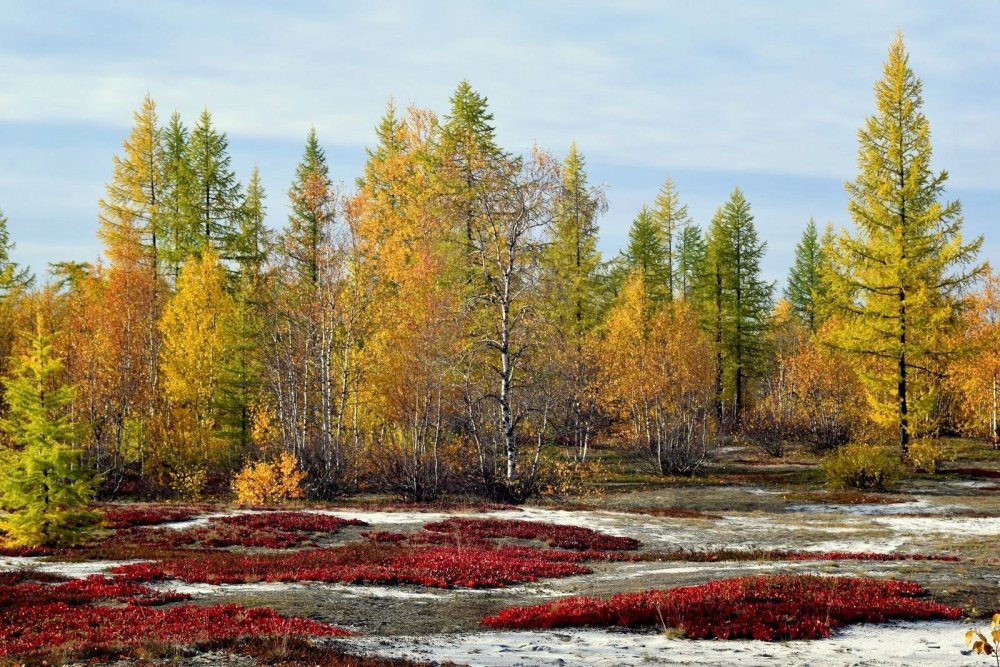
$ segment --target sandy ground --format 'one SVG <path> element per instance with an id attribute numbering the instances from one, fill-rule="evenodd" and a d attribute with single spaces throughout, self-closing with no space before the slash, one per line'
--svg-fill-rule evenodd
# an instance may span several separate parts
<path id="1" fill-rule="evenodd" d="M 373 638 L 362 637 L 339 641 L 345 647 L 386 656 L 451 662 L 486 667 L 600 665 L 638 666 L 647 665 L 736 665 L 750 667 L 809 665 L 817 667 L 864 666 L 930 666 L 967 665 L 974 667 L 996 664 L 991 659 L 962 655 L 966 625 L 960 622 L 902 622 L 889 624 L 856 626 L 845 629 L 829 639 L 775 643 L 756 641 L 721 641 L 670 639 L 660 634 L 597 630 L 556 630 L 545 632 L 486 632 L 414 637 Z"/>

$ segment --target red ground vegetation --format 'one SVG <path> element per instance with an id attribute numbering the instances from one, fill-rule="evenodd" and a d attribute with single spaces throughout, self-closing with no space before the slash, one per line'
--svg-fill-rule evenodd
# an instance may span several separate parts
<path id="1" fill-rule="evenodd" d="M 223 548 L 235 546 L 277 549 L 283 549 L 314 544 L 313 539 L 320 534 L 335 534 L 343 525 L 361 526 L 368 525 L 362 521 L 309 512 L 264 512 L 210 518 L 207 526 L 197 526 L 184 529 L 138 527 L 121 530 L 109 540 L 107 544 L 141 547 L 146 551 L 153 549 L 167 550 L 197 546 L 203 548 Z"/>
<path id="2" fill-rule="evenodd" d="M 230 583 L 308 581 L 351 583 L 412 584 L 438 588 L 461 587 L 475 588 L 496 587 L 548 578 L 590 573 L 590 569 L 580 564 L 586 558 L 585 554 L 527 547 L 461 548 L 446 546 L 408 547 L 374 544 L 352 544 L 339 547 L 274 554 L 241 554 L 233 552 L 201 552 L 195 557 L 126 565 L 112 571 L 132 581 L 153 581 L 170 579 L 217 584 Z"/>
<path id="3" fill-rule="evenodd" d="M 155 525 L 186 520 L 199 515 L 213 511 L 213 505 L 176 505 L 151 503 L 153 504 L 109 505 L 99 506 L 95 508 L 104 513 L 106 521 L 110 527 L 117 529 Z"/>
<path id="4" fill-rule="evenodd" d="M 205 606 L 186 604 L 160 608 L 156 606 L 188 598 L 183 594 L 159 592 L 131 581 L 98 576 L 56 584 L 41 583 L 30 575 L 4 572 L 5 584 L 0 591 L 0 657 L 32 655 L 54 651 L 105 651 L 118 647 L 138 646 L 151 643 L 188 644 L 246 636 L 324 636 L 348 634 L 346 630 L 306 619 L 286 618 L 269 609 L 256 609 L 227 604 Z"/>
<path id="5" fill-rule="evenodd" d="M 436 533 L 454 534 L 464 540 L 469 540 L 475 538 L 486 539 L 507 538 L 540 541 L 552 547 L 581 551 L 621 551 L 638 549 L 640 542 L 632 538 L 608 535 L 584 527 L 520 520 L 452 518 L 443 521 L 425 524 L 424 530 Z"/>
<path id="6" fill-rule="evenodd" d="M 927 593 L 919 584 L 895 580 L 845 577 L 797 576 L 762 576 L 719 580 L 702 585 L 615 595 L 609 598 L 575 597 L 562 599 L 532 607 L 514 607 L 483 619 L 485 625 L 495 628 L 535 629 L 565 627 L 661 626 L 681 629 L 689 638 L 754 639 L 771 641 L 828 637 L 834 628 L 855 623 L 884 621 L 894 619 L 957 619 L 963 616 L 963 610 L 919 598 Z"/>

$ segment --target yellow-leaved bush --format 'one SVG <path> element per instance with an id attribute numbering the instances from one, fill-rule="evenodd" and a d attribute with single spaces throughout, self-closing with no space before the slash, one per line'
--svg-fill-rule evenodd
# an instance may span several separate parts
<path id="1" fill-rule="evenodd" d="M 287 452 L 282 452 L 275 460 L 268 462 L 262 461 L 246 465 L 233 479 L 232 488 L 238 504 L 250 505 L 276 503 L 280 503 L 303 497 L 304 493 L 302 485 L 306 474 L 299 470 L 297 457 Z"/>
<path id="2" fill-rule="evenodd" d="M 955 455 L 931 440 L 924 439 L 916 441 L 909 446 L 907 454 L 907 461 L 915 470 L 925 472 L 929 474 L 935 474 L 943 463 L 954 459 Z"/>
<path id="3" fill-rule="evenodd" d="M 834 488 L 851 488 L 863 490 L 883 490 L 893 487 L 901 475 L 901 464 L 898 454 L 891 448 L 867 444 L 850 444 L 839 448 L 824 457 L 823 466 L 828 485 Z"/>

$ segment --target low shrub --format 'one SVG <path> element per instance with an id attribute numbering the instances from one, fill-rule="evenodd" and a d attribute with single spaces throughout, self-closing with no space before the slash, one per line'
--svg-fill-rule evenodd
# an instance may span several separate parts
<path id="1" fill-rule="evenodd" d="M 82 653 L 157 643 L 186 644 L 248 636 L 333 636 L 349 634 L 346 630 L 306 619 L 284 617 L 269 609 L 246 608 L 231 604 L 202 605 L 184 604 L 161 609 L 154 606 L 186 599 L 188 595 L 169 592 L 163 593 L 130 581 L 99 576 L 55 584 L 39 582 L 39 578 L 19 573 L 4 573 L 6 581 L 0 592 L 0 657 L 33 656 L 55 652 Z"/>
<path id="2" fill-rule="evenodd" d="M 824 458 L 823 467 L 828 485 L 833 488 L 867 490 L 885 490 L 893 487 L 901 476 L 901 466 L 898 454 L 891 448 L 865 444 L 850 444 L 833 451 Z"/>
<path id="3" fill-rule="evenodd" d="M 576 526 L 518 520 L 451 518 L 443 521 L 425 524 L 424 529 L 433 532 L 454 534 L 462 539 L 474 538 L 508 538 L 541 541 L 553 547 L 582 551 L 603 551 L 636 550 L 640 542 L 632 538 L 608 535 L 591 529 Z"/>
<path id="4" fill-rule="evenodd" d="M 296 457 L 288 452 L 282 452 L 276 459 L 270 462 L 263 461 L 246 465 L 233 479 L 232 486 L 237 502 L 242 505 L 254 505 L 286 502 L 293 499 L 298 499 L 304 496 L 302 485 L 306 475 L 299 468 L 299 463 Z"/>
<path id="5" fill-rule="evenodd" d="M 96 508 L 104 514 L 106 523 L 112 528 L 119 529 L 141 526 L 147 526 L 182 521 L 213 510 L 211 505 L 203 505 L 131 504 L 129 505 L 103 505 Z"/>
<path id="6" fill-rule="evenodd" d="M 615 595 L 609 598 L 571 597 L 531 607 L 514 607 L 483 619 L 484 625 L 494 628 L 519 629 L 541 629 L 563 627 L 655 626 L 680 629 L 688 638 L 751 639 L 771 641 L 828 637 L 835 628 L 855 623 L 893 620 L 958 619 L 964 615 L 961 609 L 920 599 L 926 592 L 919 584 L 895 580 L 846 577 L 807 576 L 763 576 L 718 580 L 702 585 Z"/>
<path id="7" fill-rule="evenodd" d="M 412 584 L 440 588 L 460 587 L 473 588 L 490 588 L 535 581 L 541 578 L 557 578 L 592 572 L 581 563 L 588 558 L 585 553 L 524 547 L 479 548 L 475 547 L 432 546 L 422 547 L 361 543 L 331 548 L 272 554 L 241 554 L 233 552 L 197 552 L 190 557 L 120 566 L 111 572 L 130 581 L 143 582 L 174 579 L 192 583 L 228 584 L 233 583 L 313 581 L 336 583 Z"/>
<path id="8" fill-rule="evenodd" d="M 282 549 L 315 544 L 311 540 L 319 534 L 333 535 L 343 526 L 366 526 L 365 522 L 353 519 L 345 519 L 332 515 L 307 512 L 261 512 L 221 517 L 212 517 L 206 526 L 194 526 L 183 530 L 141 527 L 120 531 L 106 543 L 140 548 L 171 549 L 196 547 L 205 548 L 225 548 L 234 546 Z"/>
<path id="9" fill-rule="evenodd" d="M 907 455 L 907 461 L 915 470 L 934 475 L 940 468 L 942 463 L 954 460 L 955 455 L 931 440 L 919 440 L 910 444 Z"/>

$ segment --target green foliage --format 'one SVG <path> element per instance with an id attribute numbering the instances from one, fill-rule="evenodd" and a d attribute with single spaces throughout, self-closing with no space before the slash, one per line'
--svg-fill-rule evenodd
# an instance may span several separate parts
<path id="1" fill-rule="evenodd" d="M 628 276 L 638 272 L 647 288 L 653 308 L 667 298 L 667 280 L 668 272 L 666 251 L 661 230 L 651 211 L 644 205 L 629 229 L 629 243 L 623 254 L 625 271 Z"/>
<path id="2" fill-rule="evenodd" d="M 694 300 L 699 274 L 705 270 L 707 249 L 704 236 L 700 228 L 692 223 L 686 225 L 680 230 L 677 242 L 676 263 L 676 277 L 675 284 L 679 297 L 690 300 Z"/>
<path id="3" fill-rule="evenodd" d="M 672 180 L 668 178 L 662 187 L 655 200 L 652 215 L 659 227 L 665 255 L 665 274 L 666 295 L 668 300 L 672 300 L 678 287 L 676 278 L 678 260 L 676 247 L 679 235 L 691 225 L 691 220 L 686 205 L 681 204 L 676 187 Z"/>
<path id="4" fill-rule="evenodd" d="M 80 543 L 88 539 L 90 530 L 99 521 L 99 515 L 85 509 L 94 492 L 97 479 L 82 463 L 80 450 L 74 445 L 79 432 L 67 413 L 67 407 L 74 398 L 73 386 L 56 384 L 56 378 L 62 367 L 62 361 L 53 356 L 51 337 L 44 334 L 40 319 L 29 352 L 21 361 L 5 388 L 5 398 L 9 406 L 8 415 L 0 424 L 14 447 L 0 453 L 3 477 L 0 483 L 0 507 L 8 514 L 0 516 L 0 527 L 13 544 L 34 546 L 43 545 L 62 546 Z"/>
<path id="5" fill-rule="evenodd" d="M 270 233 L 265 223 L 266 209 L 265 205 L 266 193 L 260 181 L 259 169 L 254 166 L 239 213 L 237 230 L 233 239 L 231 257 L 239 266 L 239 279 L 242 284 L 258 284 L 262 276 L 270 248 Z"/>
<path id="6" fill-rule="evenodd" d="M 329 241 L 330 227 L 336 215 L 336 202 L 324 149 L 320 146 L 314 127 L 307 136 L 303 157 L 296 169 L 296 175 L 288 194 L 292 210 L 288 218 L 288 224 L 281 238 L 281 249 L 290 262 L 302 283 L 319 284 L 324 245 Z"/>
<path id="7" fill-rule="evenodd" d="M 795 247 L 795 261 L 790 271 L 784 295 L 791 305 L 793 311 L 808 327 L 811 333 L 815 333 L 828 314 L 829 284 L 823 277 L 824 268 L 828 263 L 823 245 L 820 240 L 814 219 L 809 219 L 801 239 Z"/>
<path id="8" fill-rule="evenodd" d="M 198 251 L 211 245 L 221 257 L 228 259 L 241 204 L 240 186 L 231 167 L 231 158 L 228 152 L 228 140 L 226 134 L 218 132 L 213 125 L 211 115 L 206 108 L 200 115 L 188 139 L 185 153 L 190 173 L 190 200 L 195 206 L 196 218 L 192 220 Z"/>
<path id="9" fill-rule="evenodd" d="M 563 338 L 572 339 L 579 345 L 584 335 L 597 325 L 602 296 L 600 277 L 601 254 L 597 247 L 598 239 L 597 217 L 607 206 L 602 189 L 588 186 L 584 158 L 573 143 L 563 165 L 562 181 L 552 222 L 547 232 L 547 244 L 542 259 L 551 288 L 549 298 L 552 317 Z"/>
<path id="10" fill-rule="evenodd" d="M 885 490 L 894 487 L 902 474 L 902 467 L 898 458 L 890 448 L 866 444 L 848 444 L 830 453 L 823 459 L 823 467 L 828 485 L 833 488 L 867 490 Z"/>
<path id="11" fill-rule="evenodd" d="M 715 331 L 721 358 L 725 394 L 733 398 L 737 419 L 742 414 L 750 379 L 759 374 L 763 366 L 772 304 L 773 284 L 763 281 L 760 276 L 760 263 L 767 245 L 758 239 L 749 203 L 737 187 L 724 207 L 713 218 L 708 240 L 709 275 L 701 277 L 702 311 L 708 313 L 709 328 Z"/>
<path id="12" fill-rule="evenodd" d="M 34 281 L 34 277 L 28 267 L 21 267 L 10 259 L 10 253 L 15 249 L 15 244 L 10 240 L 7 226 L 8 219 L 0 209 L 0 296 L 5 297 L 16 292 L 30 287 Z"/>

